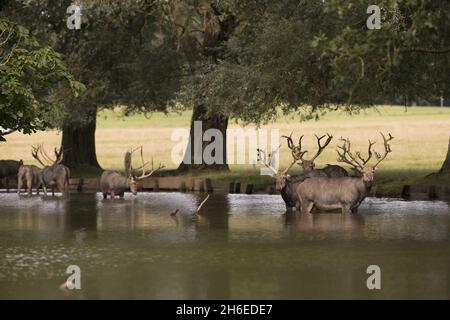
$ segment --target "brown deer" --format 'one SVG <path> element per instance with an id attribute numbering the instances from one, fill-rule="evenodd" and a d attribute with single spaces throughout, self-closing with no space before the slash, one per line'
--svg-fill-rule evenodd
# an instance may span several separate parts
<path id="1" fill-rule="evenodd" d="M 320 137 L 316 135 L 315 136 L 317 140 L 318 150 L 314 156 L 308 160 L 303 158 L 308 151 L 307 150 L 303 151 L 302 148 L 302 143 L 303 135 L 299 138 L 298 145 L 294 145 L 292 138 L 292 132 L 290 136 L 282 136 L 287 139 L 288 146 L 291 151 L 293 157 L 299 159 L 299 164 L 303 169 L 303 174 L 309 177 L 317 176 L 330 177 L 334 177 L 349 176 L 346 170 L 340 166 L 336 165 L 332 165 L 328 164 L 325 168 L 319 169 L 315 169 L 315 161 L 327 146 L 329 145 L 333 138 L 333 136 L 329 134 Z M 327 138 L 324 144 L 322 146 L 321 142 L 327 135 Z"/>
<path id="2" fill-rule="evenodd" d="M 22 160 L 18 161 L 14 160 L 0 160 L 0 179 L 5 179 L 5 183 L 6 191 L 9 192 L 9 179 L 15 179 L 17 176 L 19 169 L 23 164 Z"/>
<path id="3" fill-rule="evenodd" d="M 138 190 L 138 182 L 141 180 L 151 176 L 156 172 L 164 168 L 166 166 L 162 163 L 160 163 L 158 168 L 154 170 L 153 161 L 152 159 L 152 170 L 147 174 L 145 169 L 149 163 L 144 161 L 143 154 L 143 147 L 142 147 L 126 152 L 124 161 L 125 163 L 125 170 L 126 176 L 121 175 L 119 172 L 113 171 L 104 171 L 101 177 L 100 184 L 101 191 L 105 200 L 107 197 L 108 193 L 113 200 L 117 196 L 124 197 L 125 191 L 130 190 L 134 196 L 136 195 Z M 133 169 L 132 164 L 132 153 L 140 149 L 142 163 L 141 167 Z M 142 170 L 142 173 L 140 177 L 135 176 L 135 170 Z"/>
<path id="4" fill-rule="evenodd" d="M 17 192 L 19 196 L 20 194 L 24 180 L 26 181 L 26 185 L 29 196 L 30 194 L 31 196 L 33 185 L 36 189 L 38 195 L 40 190 L 43 185 L 42 176 L 42 170 L 34 165 L 23 165 L 19 168 L 18 177 L 18 181 Z"/>
<path id="5" fill-rule="evenodd" d="M 42 169 L 41 176 L 42 186 L 44 191 L 44 195 L 47 196 L 47 188 L 50 187 L 52 188 L 52 195 L 54 195 L 54 187 L 56 186 L 59 191 L 64 195 L 68 195 L 69 187 L 70 172 L 69 168 L 61 164 L 63 157 L 63 152 L 62 148 L 57 149 L 57 148 L 54 149 L 55 159 L 52 159 L 46 152 L 42 144 L 35 147 L 32 145 L 32 155 L 44 168 Z"/>
<path id="6" fill-rule="evenodd" d="M 276 170 L 272 165 L 269 157 L 265 153 L 263 149 L 257 149 L 258 161 L 263 163 L 272 173 L 271 177 L 275 178 L 276 184 L 276 190 L 280 192 L 285 204 L 288 211 L 292 208 L 298 207 L 298 196 L 296 192 L 296 184 L 304 180 L 304 176 L 292 176 L 287 173 L 292 167 L 299 159 L 297 155 L 293 154 L 293 161 L 286 169 L 282 170 Z"/>
<path id="7" fill-rule="evenodd" d="M 297 193 L 300 200 L 301 208 L 301 212 L 309 214 L 314 206 L 320 210 L 339 209 L 345 214 L 352 212 L 356 213 L 359 206 L 369 192 L 373 182 L 374 173 L 377 167 L 386 157 L 392 151 L 389 142 L 394 138 L 390 133 L 387 139 L 381 132 L 384 143 L 385 153 L 382 155 L 372 150 L 373 142 L 369 141 L 368 156 L 365 160 L 361 155 L 360 152 L 352 153 L 351 148 L 351 144 L 349 139 L 342 139 L 343 145 L 339 147 L 338 153 L 339 157 L 338 161 L 349 164 L 361 173 L 361 177 L 312 177 L 297 185 Z M 375 153 L 377 161 L 373 166 L 366 165 Z"/>

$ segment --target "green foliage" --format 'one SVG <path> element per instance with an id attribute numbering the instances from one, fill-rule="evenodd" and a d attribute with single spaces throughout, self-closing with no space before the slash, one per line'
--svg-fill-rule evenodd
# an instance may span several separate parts
<path id="1" fill-rule="evenodd" d="M 415 50 L 419 48 L 450 48 L 448 33 L 450 29 L 450 3 L 430 0 L 423 1 L 407 0 L 401 1 L 387 0 L 376 3 L 382 8 L 382 30 L 368 30 L 366 23 L 368 16 L 366 10 L 371 1 L 297 1 L 292 0 L 274 1 L 213 1 L 223 13 L 222 20 L 233 14 L 237 23 L 230 38 L 217 44 L 217 50 L 222 50 L 219 59 L 213 60 L 204 57 L 192 77 L 185 78 L 179 97 L 183 103 L 191 106 L 201 102 L 208 106 L 211 112 L 218 112 L 249 122 L 267 122 L 276 116 L 276 107 L 281 106 L 285 112 L 297 110 L 304 119 L 316 118 L 328 110 L 341 109 L 353 114 L 362 108 L 388 101 L 404 103 L 416 99 L 435 100 L 442 94 L 448 97 L 450 74 L 441 70 L 449 70 L 449 51 L 445 54 L 432 54 L 433 50 Z"/>
<path id="2" fill-rule="evenodd" d="M 176 51 L 175 44 L 168 29 L 168 22 L 159 18 L 160 12 L 157 5 L 159 1 L 142 1 L 128 0 L 124 1 L 108 0 L 101 1 L 89 0 L 82 1 L 82 24 L 80 30 L 69 30 L 66 25 L 67 14 L 66 9 L 70 1 L 37 0 L 24 2 L 11 0 L 6 14 L 30 27 L 38 38 L 47 43 L 56 50 L 64 54 L 65 62 L 72 74 L 86 86 L 86 90 L 77 97 L 68 97 L 64 91 L 55 92 L 53 98 L 63 105 L 66 113 L 64 124 L 79 125 L 94 118 L 97 108 L 110 108 L 118 104 L 127 106 L 124 113 L 143 112 L 150 112 L 154 110 L 165 110 L 168 101 L 172 99 L 179 86 L 180 56 Z"/>
<path id="3" fill-rule="evenodd" d="M 32 36 L 27 28 L 0 17 L 0 126 L 6 129 L 22 131 L 24 133 L 28 133 L 54 126 L 63 115 L 63 111 L 60 106 L 49 98 L 56 88 L 63 90 L 67 96 L 81 92 L 83 87 L 68 71 L 63 62 L 61 55 L 48 46 L 43 45 Z M 5 141 L 4 137 L 0 135 L 0 141 Z"/>

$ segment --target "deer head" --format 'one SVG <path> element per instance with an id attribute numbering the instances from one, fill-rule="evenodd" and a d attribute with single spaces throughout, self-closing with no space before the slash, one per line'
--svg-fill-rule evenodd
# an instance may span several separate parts
<path id="1" fill-rule="evenodd" d="M 129 179 L 130 189 L 133 194 L 137 194 L 137 183 L 141 180 L 151 176 L 156 172 L 166 167 L 161 161 L 159 165 L 155 170 L 153 160 L 152 158 L 151 165 L 151 171 L 146 173 L 146 169 L 150 162 L 145 162 L 143 155 L 143 148 L 141 145 L 140 147 L 133 149 L 125 153 L 124 161 L 125 167 L 125 173 Z M 140 149 L 140 154 L 142 166 L 135 168 L 133 168 L 132 161 L 132 155 Z M 136 171 L 139 171 L 142 170 L 141 176 L 136 176 Z"/>
<path id="2" fill-rule="evenodd" d="M 333 138 L 333 136 L 329 134 L 320 137 L 316 135 L 315 136 L 317 140 L 318 147 L 318 151 L 316 153 L 310 160 L 304 159 L 304 155 L 308 152 L 307 150 L 303 151 L 302 148 L 302 143 L 303 135 L 299 138 L 298 145 L 294 145 L 292 138 L 292 132 L 290 136 L 282 136 L 287 139 L 288 146 L 291 150 L 293 158 L 300 162 L 299 165 L 303 168 L 303 172 L 306 173 L 311 172 L 315 167 L 315 160 L 329 144 Z M 328 138 L 322 146 L 321 141 L 326 137 Z"/>
<path id="3" fill-rule="evenodd" d="M 56 158 L 52 159 L 45 150 L 42 144 L 36 146 L 32 146 L 32 156 L 44 167 L 60 164 L 63 158 L 63 152 L 62 148 L 55 148 L 54 151 L 55 157 Z"/>
<path id="4" fill-rule="evenodd" d="M 271 156 L 267 157 L 265 151 L 261 149 L 257 149 L 258 159 L 258 161 L 262 162 L 271 172 L 271 176 L 276 179 L 276 189 L 277 191 L 281 191 L 286 185 L 286 181 L 290 180 L 290 175 L 287 173 L 291 168 L 297 161 L 296 158 L 286 169 L 282 170 L 277 170 L 273 167 L 271 162 L 271 158 L 273 158 L 273 154 L 274 152 L 271 153 Z"/>
<path id="5" fill-rule="evenodd" d="M 339 150 L 337 152 L 339 156 L 338 161 L 346 163 L 354 167 L 357 171 L 361 173 L 364 182 L 373 182 L 374 173 L 377 167 L 386 157 L 388 153 L 392 152 L 389 142 L 395 138 L 389 133 L 387 139 L 384 134 L 380 132 L 384 142 L 384 154 L 382 155 L 371 149 L 375 143 L 369 140 L 368 153 L 367 158 L 364 159 L 359 151 L 353 153 L 351 150 L 351 143 L 349 139 L 345 139 L 341 138 L 340 140 L 344 142 L 342 146 L 338 146 Z M 372 157 L 374 153 L 378 161 L 373 165 L 367 165 Z"/>

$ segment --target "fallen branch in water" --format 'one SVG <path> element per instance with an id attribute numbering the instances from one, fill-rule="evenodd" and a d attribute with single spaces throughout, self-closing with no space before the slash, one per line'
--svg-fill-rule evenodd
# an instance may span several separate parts
<path id="1" fill-rule="evenodd" d="M 205 199 L 201 202 L 197 209 L 196 213 L 198 214 L 198 213 L 201 209 L 202 207 L 206 202 L 209 198 L 210 196 L 210 194 L 208 194 Z"/>
<path id="2" fill-rule="evenodd" d="M 210 194 L 208 194 L 205 198 L 200 204 L 197 208 L 196 210 L 197 211 L 193 213 L 193 217 L 194 216 L 198 215 L 199 212 L 205 203 L 206 203 L 210 196 Z M 176 217 L 177 213 L 181 210 L 177 209 L 176 210 L 170 213 L 171 218 L 172 217 Z"/>

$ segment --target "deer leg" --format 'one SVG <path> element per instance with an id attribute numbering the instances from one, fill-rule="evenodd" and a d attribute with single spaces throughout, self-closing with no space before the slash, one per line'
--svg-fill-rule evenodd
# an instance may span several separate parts
<path id="1" fill-rule="evenodd" d="M 342 214 L 347 214 L 351 213 L 351 205 L 349 204 L 342 204 L 341 206 L 342 210 Z"/>
<path id="2" fill-rule="evenodd" d="M 107 193 L 105 192 L 103 192 L 103 199 L 107 199 Z"/>
<path id="3" fill-rule="evenodd" d="M 5 179 L 6 188 L 6 192 L 9 193 L 9 179 L 7 176 Z"/>
<path id="4" fill-rule="evenodd" d="M 20 195 L 21 190 L 22 186 L 22 177 L 19 177 L 18 180 L 17 190 L 17 194 Z"/>
<path id="5" fill-rule="evenodd" d="M 44 196 L 47 196 L 47 189 L 45 183 L 43 186 Z"/>
<path id="6" fill-rule="evenodd" d="M 32 179 L 27 179 L 27 187 L 28 193 L 31 197 L 32 193 Z"/>
<path id="7" fill-rule="evenodd" d="M 111 191 L 110 195 L 111 199 L 115 199 L 115 195 L 114 191 Z"/>
<path id="8" fill-rule="evenodd" d="M 314 204 L 312 201 L 302 201 L 301 209 L 301 213 L 310 214 Z"/>

